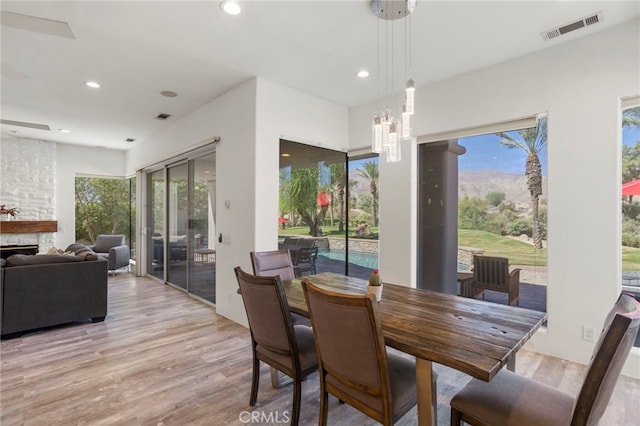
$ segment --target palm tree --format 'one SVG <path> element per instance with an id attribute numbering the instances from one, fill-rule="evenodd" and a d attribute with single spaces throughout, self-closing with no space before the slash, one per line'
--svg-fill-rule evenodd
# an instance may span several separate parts
<path id="1" fill-rule="evenodd" d="M 358 175 L 363 178 L 368 180 L 370 187 L 370 191 L 372 198 L 371 208 L 372 220 L 372 226 L 378 226 L 378 192 L 377 185 L 379 177 L 379 170 L 377 161 L 369 161 L 362 164 L 363 169 L 357 169 Z"/>
<path id="2" fill-rule="evenodd" d="M 622 111 L 622 128 L 629 127 L 640 127 L 640 107 L 636 107 L 634 108 L 630 108 Z"/>
<path id="3" fill-rule="evenodd" d="M 296 169 L 291 172 L 291 178 L 289 182 L 289 199 L 292 207 L 296 212 L 306 223 L 309 227 L 311 236 L 320 236 L 322 231 L 322 227 L 329 205 L 318 206 L 317 198 L 319 190 L 319 185 L 318 181 L 319 175 L 318 167 L 312 167 L 303 169 Z"/>
<path id="4" fill-rule="evenodd" d="M 542 193 L 542 177 L 541 166 L 538 154 L 546 145 L 547 141 L 547 127 L 546 118 L 541 118 L 538 122 L 536 127 L 516 131 L 519 137 L 515 137 L 505 132 L 495 133 L 503 139 L 499 142 L 509 148 L 518 148 L 522 150 L 527 154 L 527 158 L 525 166 L 525 174 L 527 182 L 527 187 L 530 193 L 532 205 L 532 237 L 535 248 L 542 249 L 542 240 L 539 215 L 539 198 Z"/>

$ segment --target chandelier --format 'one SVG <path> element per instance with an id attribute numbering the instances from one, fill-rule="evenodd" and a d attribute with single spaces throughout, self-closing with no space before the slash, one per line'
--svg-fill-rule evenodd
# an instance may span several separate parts
<path id="1" fill-rule="evenodd" d="M 381 38 L 380 29 L 380 20 L 386 21 L 384 27 L 385 61 L 386 72 L 385 77 L 388 90 L 386 93 L 393 103 L 395 99 L 394 94 L 394 21 L 404 18 L 404 70 L 407 81 L 399 113 L 395 117 L 392 110 L 388 105 L 383 110 L 379 109 L 373 114 L 372 131 L 372 151 L 378 153 L 386 153 L 386 161 L 391 162 L 399 162 L 401 159 L 400 140 L 411 138 L 411 117 L 414 113 L 414 100 L 415 86 L 411 76 L 411 22 L 410 15 L 415 9 L 417 0 L 372 0 L 372 11 L 378 18 L 377 58 L 378 97 L 379 99 L 380 79 L 380 42 Z"/>

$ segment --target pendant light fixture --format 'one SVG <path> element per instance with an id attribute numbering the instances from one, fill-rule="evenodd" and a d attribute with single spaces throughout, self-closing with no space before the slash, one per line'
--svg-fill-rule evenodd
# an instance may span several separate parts
<path id="1" fill-rule="evenodd" d="M 394 51 L 394 21 L 404 18 L 405 74 L 408 78 L 402 104 L 398 115 L 399 119 L 395 118 L 392 111 L 388 106 L 383 110 L 376 111 L 373 116 L 372 129 L 372 151 L 378 153 L 386 153 L 387 162 L 397 162 L 401 161 L 400 140 L 411 138 L 411 117 L 414 113 L 414 100 L 415 86 L 411 76 L 411 34 L 410 15 L 416 7 L 416 0 L 372 0 L 372 11 L 379 19 L 385 21 L 384 33 L 386 80 L 387 90 L 385 94 L 394 103 L 394 70 L 396 65 Z M 377 57 L 378 99 L 380 96 L 380 21 L 378 21 L 377 48 Z"/>

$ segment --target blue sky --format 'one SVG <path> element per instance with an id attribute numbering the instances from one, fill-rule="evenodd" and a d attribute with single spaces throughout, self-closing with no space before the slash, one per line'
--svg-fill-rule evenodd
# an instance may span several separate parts
<path id="1" fill-rule="evenodd" d="M 524 174 L 526 159 L 526 153 L 522 150 L 518 148 L 509 148 L 500 144 L 500 137 L 492 134 L 461 138 L 459 140 L 459 144 L 465 147 L 467 151 L 465 154 L 459 157 L 459 171 L 474 171 L 485 170 L 500 171 L 508 173 Z M 546 148 L 538 154 L 542 167 L 542 174 L 546 175 L 547 152 Z M 517 135 L 516 131 L 509 134 Z"/>
<path id="2" fill-rule="evenodd" d="M 635 127 L 633 128 L 623 128 L 622 133 L 622 140 L 624 145 L 634 145 L 637 143 L 636 142 L 640 141 L 640 129 L 639 127 Z"/>
<path id="3" fill-rule="evenodd" d="M 500 138 L 492 134 L 484 135 L 463 138 L 459 139 L 459 144 L 465 147 L 467 151 L 465 154 L 459 157 L 459 171 L 497 170 L 509 173 L 524 174 L 526 155 L 521 149 L 515 148 L 510 149 L 500 144 Z M 623 144 L 628 145 L 635 145 L 640 139 L 640 128 L 627 128 L 622 130 L 622 136 Z M 539 155 L 542 166 L 542 171 L 543 175 L 547 175 L 547 153 L 545 148 Z M 350 171 L 360 168 L 362 163 L 373 160 L 373 158 L 361 159 L 363 160 L 350 161 L 349 166 Z M 517 134 L 515 131 L 510 134 Z"/>

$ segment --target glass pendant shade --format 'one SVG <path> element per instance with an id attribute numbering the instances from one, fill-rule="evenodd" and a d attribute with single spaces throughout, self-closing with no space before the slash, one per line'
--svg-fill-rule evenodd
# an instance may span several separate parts
<path id="1" fill-rule="evenodd" d="M 411 114 L 409 114 L 406 110 L 406 105 L 403 106 L 402 119 L 402 139 L 406 139 L 410 138 L 411 130 L 410 120 Z"/>
<path id="2" fill-rule="evenodd" d="M 400 161 L 400 151 L 399 144 L 397 127 L 395 122 L 390 124 L 389 139 L 389 144 L 386 149 L 387 155 L 387 162 L 396 162 Z"/>
<path id="3" fill-rule="evenodd" d="M 372 151 L 378 153 L 383 152 L 383 131 L 382 120 L 379 114 L 375 113 L 372 128 Z"/>
<path id="4" fill-rule="evenodd" d="M 414 106 L 414 102 L 415 88 L 414 83 L 412 79 L 407 80 L 406 93 L 406 112 L 411 115 L 415 113 Z"/>
<path id="5" fill-rule="evenodd" d="M 386 111 L 382 120 L 382 146 L 385 150 L 389 143 L 390 127 L 392 123 L 392 119 L 389 113 L 387 112 Z"/>

